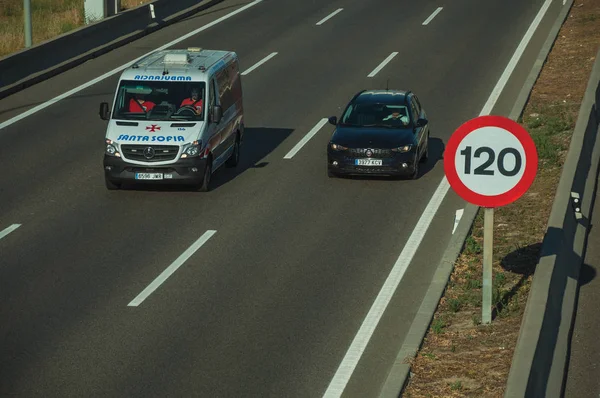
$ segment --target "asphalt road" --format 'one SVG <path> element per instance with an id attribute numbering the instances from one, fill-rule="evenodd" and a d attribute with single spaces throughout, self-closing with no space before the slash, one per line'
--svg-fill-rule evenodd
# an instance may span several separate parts
<path id="1" fill-rule="evenodd" d="M 441 158 L 445 142 L 459 124 L 478 115 L 542 2 L 460 0 L 452 3 L 376 0 L 367 2 L 335 1 L 266 0 L 176 45 L 233 50 L 239 53 L 243 71 L 273 52 L 279 53 L 243 78 L 247 133 L 238 169 L 217 171 L 209 194 L 171 188 L 128 189 L 111 193 L 104 188 L 102 164 L 105 123 L 98 118 L 98 103 L 111 100 L 119 75 L 114 75 L 0 130 L 0 232 L 16 223 L 20 227 L 0 238 L 0 396 L 174 396 L 317 397 L 324 393 L 444 173 Z M 291 160 L 283 157 L 324 117 L 338 114 L 354 92 L 364 88 L 384 87 L 388 78 L 390 87 L 415 90 L 429 114 L 431 125 L 431 158 L 417 181 L 393 181 L 382 179 L 330 179 L 326 177 L 325 148 L 333 126 L 325 125 Z M 347 396 L 376 396 L 397 353 L 451 235 L 455 211 L 465 206 L 451 191 L 447 194 L 346 387 Z M 1 123 L 249 3 L 227 2 L 0 101 Z M 187 261 L 136 308 L 127 305 L 207 230 L 217 231 Z M 373 78 L 366 77 L 394 50 L 399 53 Z M 495 113 L 508 114 L 512 100 L 503 98 Z M 522 72 L 506 90 L 517 93 Z M 339 8 L 344 9 L 321 25 L 315 24 Z M 444 9 L 424 26 L 423 22 L 440 6 Z"/>
<path id="2" fill-rule="evenodd" d="M 570 351 L 564 396 L 568 398 L 574 397 L 581 398 L 592 397 L 597 398 L 600 394 L 600 380 L 598 376 L 600 372 L 600 342 L 598 338 L 598 331 L 600 327 L 600 320 L 598 316 L 598 303 L 600 299 L 600 280 L 598 276 L 600 268 L 600 231 L 597 227 L 596 221 L 600 216 L 600 201 L 597 194 L 594 200 L 594 207 L 592 211 L 591 229 L 588 235 L 584 260 L 580 271 L 577 304 L 575 315 L 575 320 L 571 334 Z"/>

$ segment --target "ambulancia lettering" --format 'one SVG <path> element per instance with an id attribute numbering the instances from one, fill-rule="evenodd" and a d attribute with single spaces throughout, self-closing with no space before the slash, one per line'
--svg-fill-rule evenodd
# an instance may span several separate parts
<path id="1" fill-rule="evenodd" d="M 154 136 L 138 135 L 134 135 L 120 134 L 116 141 L 123 141 L 146 142 L 184 142 L 185 140 L 184 136 Z"/>
<path id="2" fill-rule="evenodd" d="M 151 80 L 172 81 L 190 81 L 193 79 L 189 76 L 179 76 L 159 75 L 136 75 L 133 80 Z"/>

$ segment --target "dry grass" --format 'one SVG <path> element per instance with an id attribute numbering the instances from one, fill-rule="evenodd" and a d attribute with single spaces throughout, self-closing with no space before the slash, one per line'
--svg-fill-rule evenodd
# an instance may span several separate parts
<path id="1" fill-rule="evenodd" d="M 404 393 L 404 397 L 502 397 L 520 327 L 533 273 L 568 146 L 579 108 L 600 43 L 600 0 L 576 0 L 533 90 L 520 122 L 530 133 L 536 142 L 540 159 L 538 175 L 530 190 L 518 201 L 508 206 L 496 209 L 494 227 L 494 281 L 493 285 L 494 319 L 490 326 L 480 325 L 481 311 L 482 211 L 478 215 L 463 251 L 459 257 L 445 293 L 440 303 L 420 351 L 412 363 L 412 375 Z"/>
<path id="2" fill-rule="evenodd" d="M 84 0 L 31 0 L 33 44 L 39 43 L 48 40 L 79 27 L 84 24 Z M 0 58 L 23 49 L 25 45 L 24 32 L 23 0 L 0 0 Z M 134 7 L 153 0 L 122 0 L 122 9 Z"/>

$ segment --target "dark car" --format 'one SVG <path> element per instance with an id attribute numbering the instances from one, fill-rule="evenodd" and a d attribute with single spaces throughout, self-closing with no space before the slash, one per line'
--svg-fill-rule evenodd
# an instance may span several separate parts
<path id="1" fill-rule="evenodd" d="M 336 116 L 329 117 L 329 122 L 336 126 L 327 148 L 328 175 L 332 177 L 338 175 L 370 175 L 403 176 L 417 179 L 419 172 L 419 163 L 428 159 L 429 126 L 426 113 L 414 92 L 397 90 L 363 90 L 355 95 L 346 107 L 339 121 Z"/>

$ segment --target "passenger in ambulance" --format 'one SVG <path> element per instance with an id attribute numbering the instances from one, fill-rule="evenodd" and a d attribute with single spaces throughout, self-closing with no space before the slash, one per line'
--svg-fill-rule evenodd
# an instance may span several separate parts
<path id="1" fill-rule="evenodd" d="M 134 94 L 129 103 L 129 112 L 138 113 L 145 113 L 153 109 L 156 104 L 151 101 L 147 101 L 144 94 Z"/>

